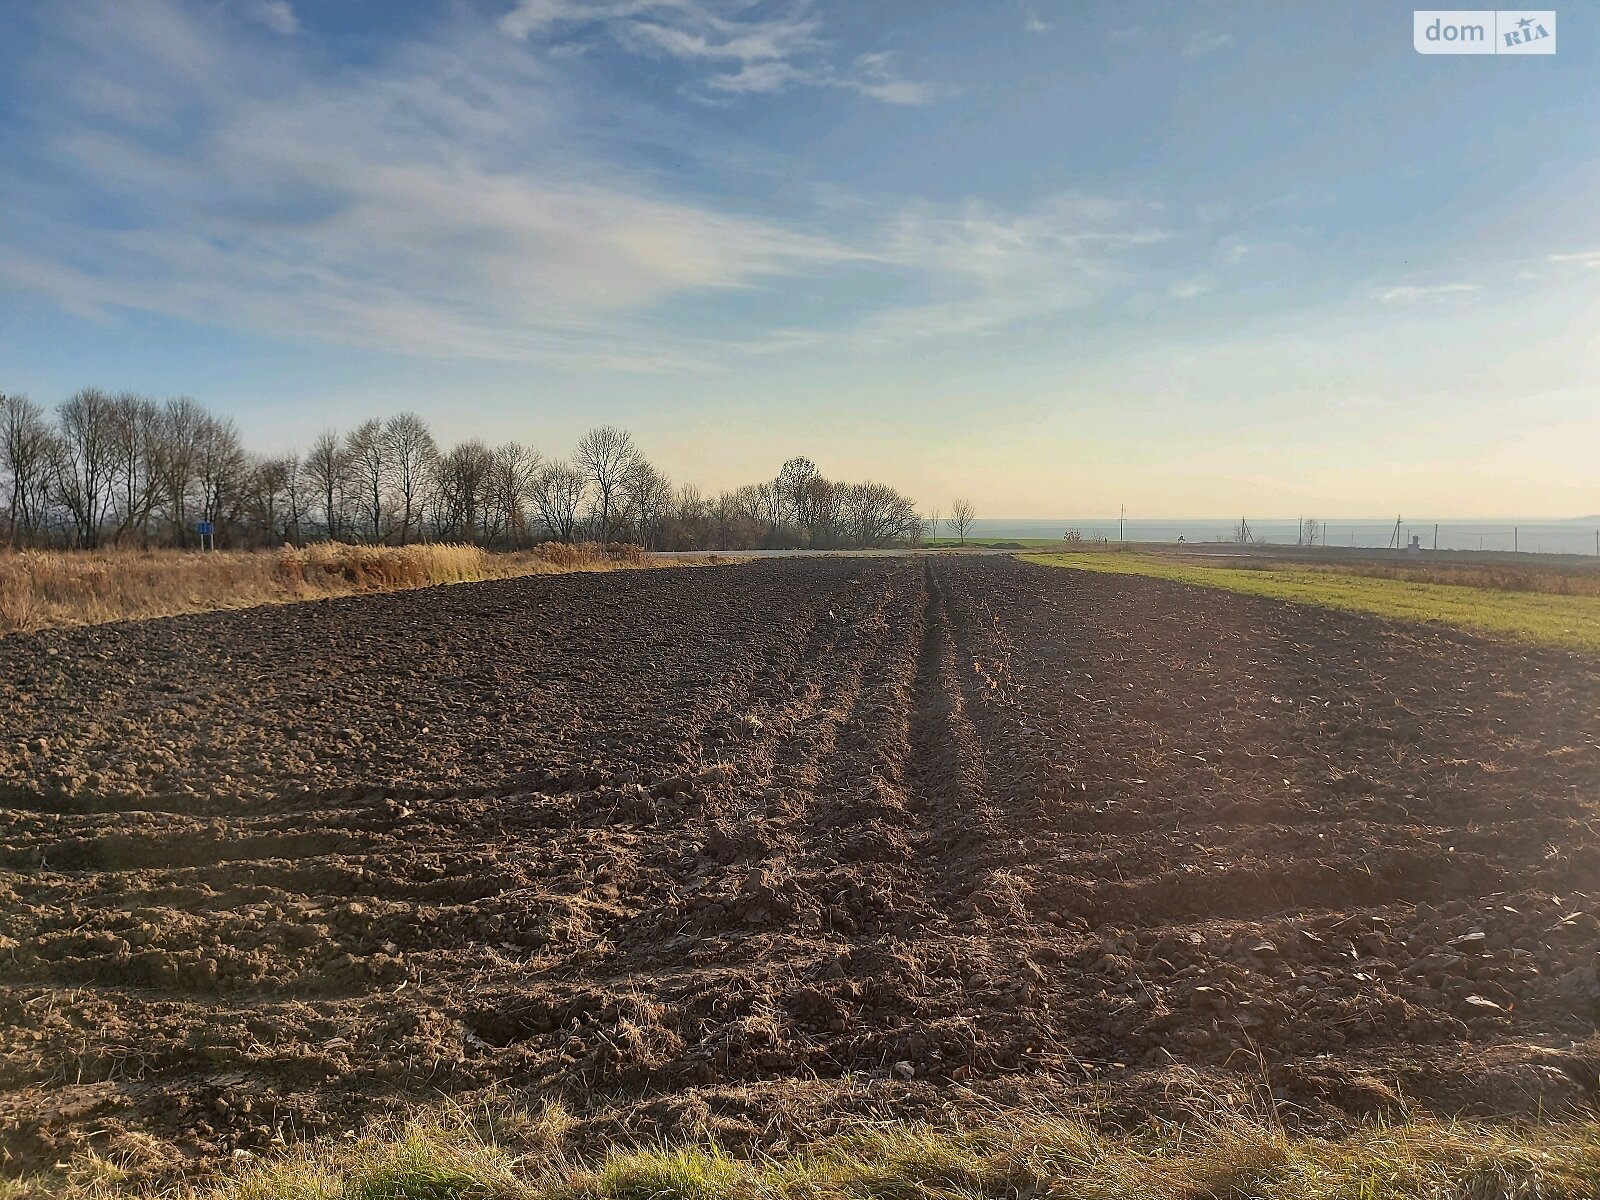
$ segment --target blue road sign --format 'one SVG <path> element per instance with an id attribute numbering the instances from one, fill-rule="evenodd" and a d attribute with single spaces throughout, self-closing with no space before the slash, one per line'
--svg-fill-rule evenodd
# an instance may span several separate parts
<path id="1" fill-rule="evenodd" d="M 209 536 L 214 533 L 213 522 L 207 521 L 202 521 L 197 524 L 197 533 L 201 536 Z"/>

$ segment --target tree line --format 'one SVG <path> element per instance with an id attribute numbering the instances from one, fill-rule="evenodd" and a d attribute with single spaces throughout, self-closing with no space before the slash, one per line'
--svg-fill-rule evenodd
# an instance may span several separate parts
<path id="1" fill-rule="evenodd" d="M 773 479 L 710 495 L 672 481 L 646 458 L 628 432 L 608 425 L 590 429 L 566 458 L 552 458 L 517 441 L 491 446 L 475 438 L 444 449 L 421 418 L 410 412 L 318 434 L 304 452 L 265 457 L 247 450 L 233 422 L 182 396 L 161 402 L 133 393 L 113 393 L 84 388 L 51 411 L 23 395 L 0 395 L 0 545 L 15 547 L 181 547 L 198 545 L 197 525 L 210 522 L 217 546 L 248 548 L 331 540 L 396 545 L 422 541 L 464 542 L 494 549 L 521 549 L 543 541 L 631 542 L 650 549 L 871 548 L 918 541 L 924 525 L 912 501 L 887 485 L 827 480 L 806 457 L 790 458 Z"/>

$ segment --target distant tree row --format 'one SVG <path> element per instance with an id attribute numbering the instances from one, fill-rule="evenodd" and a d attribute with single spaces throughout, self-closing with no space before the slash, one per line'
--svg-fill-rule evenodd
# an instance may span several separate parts
<path id="1" fill-rule="evenodd" d="M 218 546 L 255 547 L 331 539 L 397 545 L 420 541 L 453 541 L 514 550 L 547 540 L 629 541 L 654 549 L 865 548 L 916 542 L 924 527 L 912 501 L 884 484 L 829 481 L 805 457 L 788 460 L 774 479 L 708 497 L 691 485 L 674 486 L 622 430 L 605 425 L 586 432 L 569 458 L 555 459 L 514 441 L 495 447 L 473 439 L 444 450 L 421 418 L 409 412 L 318 435 L 304 453 L 262 457 L 245 449 L 234 424 L 185 397 L 158 402 L 141 395 L 84 389 L 51 411 L 21 395 L 0 394 L 0 544 L 17 547 L 194 546 L 199 522 L 211 522 Z"/>

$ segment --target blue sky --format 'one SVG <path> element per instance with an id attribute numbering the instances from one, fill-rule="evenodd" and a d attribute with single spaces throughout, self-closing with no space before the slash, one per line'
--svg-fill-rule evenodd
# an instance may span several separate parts
<path id="1" fill-rule="evenodd" d="M 1556 56 L 1417 56 L 1409 7 L 1386 3 L 745 3 L 740 0 L 139 0 L 0 5 L 0 387 L 53 403 L 85 384 L 193 396 L 234 416 L 252 444 L 271 451 L 306 444 L 316 431 L 411 407 L 453 437 L 515 438 L 559 454 L 591 423 L 625 423 L 669 473 L 713 488 L 768 475 L 794 452 L 841 476 L 884 478 L 932 506 L 968 494 L 985 516 L 1287 514 L 1575 515 L 1600 510 L 1600 71 L 1600 4 L 1560 8 Z"/>

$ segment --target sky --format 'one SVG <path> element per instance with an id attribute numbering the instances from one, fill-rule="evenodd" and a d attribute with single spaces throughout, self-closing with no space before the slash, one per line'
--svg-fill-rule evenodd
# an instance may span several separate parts
<path id="1" fill-rule="evenodd" d="M 931 510 L 964 495 L 983 517 L 1293 515 L 1580 516 L 1600 509 L 1600 4 L 1558 8 L 1558 53 L 1539 56 L 1419 56 L 1412 47 L 1412 8 L 1379 0 L 1179 4 L 1070 0 L 0 0 L 0 388 L 53 405 L 83 386 L 192 397 L 234 418 L 251 447 L 275 453 L 306 445 L 317 432 L 408 409 L 429 419 L 441 439 L 517 440 L 560 455 L 592 424 L 622 424 L 672 478 L 714 489 L 772 476 L 785 458 L 805 453 L 828 475 L 893 483 Z"/>

